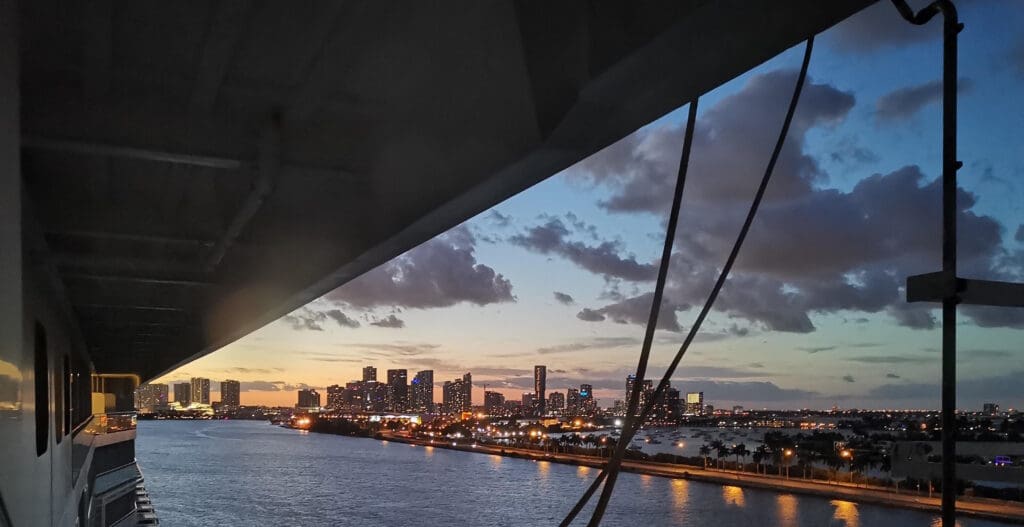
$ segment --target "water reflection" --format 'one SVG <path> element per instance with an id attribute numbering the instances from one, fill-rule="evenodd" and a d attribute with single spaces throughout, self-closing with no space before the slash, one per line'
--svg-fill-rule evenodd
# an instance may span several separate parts
<path id="1" fill-rule="evenodd" d="M 543 480 L 547 479 L 551 469 L 550 463 L 546 461 L 537 462 L 538 470 L 539 477 Z"/>
<path id="2" fill-rule="evenodd" d="M 745 507 L 745 498 L 743 489 L 736 486 L 723 486 L 722 491 L 723 499 L 726 505 L 735 505 L 739 507 Z"/>
<path id="3" fill-rule="evenodd" d="M 777 496 L 778 514 L 778 525 L 781 527 L 797 526 L 797 499 L 794 495 L 781 494 Z"/>
<path id="4" fill-rule="evenodd" d="M 931 524 L 930 522 L 930 527 L 942 527 L 942 520 L 941 516 L 937 516 L 933 518 Z M 955 523 L 955 527 L 963 527 L 961 522 L 958 518 Z"/>
<path id="5" fill-rule="evenodd" d="M 640 480 L 642 487 L 646 490 L 650 490 L 652 483 L 652 476 L 645 474 L 640 474 Z"/>
<path id="6" fill-rule="evenodd" d="M 689 483 L 685 480 L 673 479 L 670 484 L 671 499 L 672 503 L 671 514 L 674 524 L 681 525 L 686 523 L 687 510 L 689 499 Z"/>
<path id="7" fill-rule="evenodd" d="M 586 480 L 588 476 L 590 471 L 590 467 L 581 465 L 577 467 L 577 475 L 581 478 Z"/>
<path id="8" fill-rule="evenodd" d="M 496 469 L 501 467 L 503 461 L 503 457 L 498 455 L 491 455 L 487 457 L 489 457 L 493 466 L 493 468 L 497 468 Z"/>
<path id="9" fill-rule="evenodd" d="M 425 446 L 426 457 L 429 459 L 430 458 L 434 455 L 434 450 L 436 449 L 432 446 Z"/>
<path id="10" fill-rule="evenodd" d="M 841 525 L 847 527 L 859 527 L 859 513 L 856 503 L 839 500 L 832 500 L 831 504 L 836 508 L 833 517 L 833 525 Z M 838 523 L 840 521 L 843 523 Z"/>

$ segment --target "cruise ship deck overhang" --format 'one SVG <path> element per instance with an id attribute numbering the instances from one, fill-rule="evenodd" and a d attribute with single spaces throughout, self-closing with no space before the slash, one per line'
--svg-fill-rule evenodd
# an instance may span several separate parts
<path id="1" fill-rule="evenodd" d="M 561 170 L 871 4 L 871 0 L 585 2 L 434 2 L 68 1 L 36 0 L 19 3 L 21 197 L 27 250 L 41 250 L 62 287 L 97 372 L 135 373 L 146 380 L 219 348 Z"/>

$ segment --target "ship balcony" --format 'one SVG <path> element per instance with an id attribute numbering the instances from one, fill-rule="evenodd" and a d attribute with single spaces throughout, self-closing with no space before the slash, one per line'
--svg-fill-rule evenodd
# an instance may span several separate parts
<path id="1" fill-rule="evenodd" d="M 102 527 L 115 526 L 156 525 L 156 518 L 149 498 L 143 485 L 144 479 L 135 458 L 136 412 L 109 412 L 95 414 L 75 431 L 73 447 L 73 471 L 76 482 L 82 476 L 86 477 L 86 488 L 91 489 L 90 498 L 83 506 L 85 520 L 82 525 Z"/>

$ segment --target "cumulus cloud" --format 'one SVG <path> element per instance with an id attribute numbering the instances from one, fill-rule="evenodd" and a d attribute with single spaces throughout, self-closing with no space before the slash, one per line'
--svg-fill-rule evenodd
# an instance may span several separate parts
<path id="1" fill-rule="evenodd" d="M 882 96 L 876 103 L 875 117 L 882 121 L 891 121 L 910 118 L 927 105 L 940 102 L 942 98 L 943 88 L 941 80 L 935 80 L 921 84 L 897 89 Z M 961 94 L 969 92 L 973 86 L 973 82 L 969 79 L 963 78 L 958 81 L 958 90 Z"/>
<path id="2" fill-rule="evenodd" d="M 386 317 L 374 320 L 375 321 L 370 322 L 371 325 L 384 328 L 404 328 L 405 324 L 404 320 L 400 319 L 393 314 L 391 314 Z"/>
<path id="3" fill-rule="evenodd" d="M 830 127 L 845 118 L 855 101 L 852 95 L 829 85 L 811 82 L 806 87 L 766 197 L 727 284 L 714 306 L 717 311 L 768 330 L 805 333 L 815 331 L 812 315 L 845 311 L 889 314 L 898 324 L 921 329 L 936 327 L 931 305 L 906 303 L 901 292 L 906 276 L 932 271 L 940 260 L 941 240 L 935 228 L 941 217 L 941 180 L 927 177 L 916 165 L 864 178 L 848 191 L 819 186 L 828 176 L 804 148 L 807 132 L 817 127 Z M 685 200 L 680 219 L 681 228 L 665 295 L 665 306 L 659 327 L 679 331 L 676 313 L 703 303 L 733 242 L 776 137 L 795 77 L 794 71 L 777 71 L 754 76 L 743 88 L 707 110 L 697 124 Z M 609 197 L 600 204 L 610 212 L 663 215 L 668 206 L 683 133 L 676 125 L 664 125 L 645 128 L 571 168 L 568 177 L 603 188 Z M 973 213 L 976 195 L 962 190 L 958 194 L 960 237 L 960 265 L 966 274 L 994 277 L 1008 276 L 1000 226 L 993 218 Z M 576 317 L 585 320 L 646 324 L 650 293 L 625 294 L 606 305 L 584 307 Z M 979 324 L 1024 327 L 1024 314 L 1007 310 L 989 311 L 966 305 L 962 312 Z M 546 238 L 556 244 L 569 236 L 556 228 L 557 236 Z"/>
<path id="4" fill-rule="evenodd" d="M 512 243 L 542 254 L 555 254 L 563 257 L 583 268 L 596 274 L 635 281 L 653 280 L 657 272 L 657 266 L 649 263 L 639 263 L 633 255 L 622 255 L 623 249 L 621 242 L 613 241 L 603 241 L 595 245 L 591 245 L 570 239 L 572 233 L 560 218 L 548 218 L 544 224 L 531 227 L 524 233 L 514 235 L 509 239 Z"/>
<path id="5" fill-rule="evenodd" d="M 268 381 L 256 380 L 254 381 L 242 381 L 240 384 L 240 391 L 291 391 L 303 389 L 309 389 L 313 387 L 304 383 L 288 383 L 284 381 Z"/>
<path id="6" fill-rule="evenodd" d="M 557 291 L 553 291 L 553 295 L 556 301 L 564 305 L 570 305 L 575 302 L 572 296 L 568 294 Z"/>
<path id="7" fill-rule="evenodd" d="M 360 323 L 356 320 L 348 316 L 340 310 L 334 309 L 323 312 L 325 315 L 337 322 L 339 326 L 346 328 L 356 328 L 360 327 Z"/>
<path id="8" fill-rule="evenodd" d="M 475 254 L 476 238 L 465 225 L 461 225 L 368 272 L 326 295 L 327 300 L 362 309 L 392 306 L 420 309 L 446 307 L 465 302 L 480 305 L 514 301 L 511 282 L 488 265 L 477 262 Z"/>
<path id="9" fill-rule="evenodd" d="M 292 329 L 300 331 L 304 330 L 323 331 L 322 323 L 326 320 L 327 316 L 324 313 L 316 311 L 306 307 L 303 307 L 296 311 L 283 317 L 282 320 L 290 325 Z"/>

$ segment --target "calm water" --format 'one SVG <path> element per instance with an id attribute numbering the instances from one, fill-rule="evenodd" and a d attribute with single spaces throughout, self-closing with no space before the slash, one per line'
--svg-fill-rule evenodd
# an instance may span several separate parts
<path id="1" fill-rule="evenodd" d="M 596 474 L 594 469 L 344 437 L 287 430 L 261 422 L 233 421 L 140 421 L 136 451 L 162 526 L 258 525 L 279 526 L 291 525 L 384 526 L 424 525 L 509 526 L 556 525 Z M 930 526 L 937 520 L 934 515 L 826 499 L 629 474 L 621 475 L 604 525 L 749 527 L 830 526 Z M 964 519 L 963 527 L 988 527 L 1002 524 Z"/>

